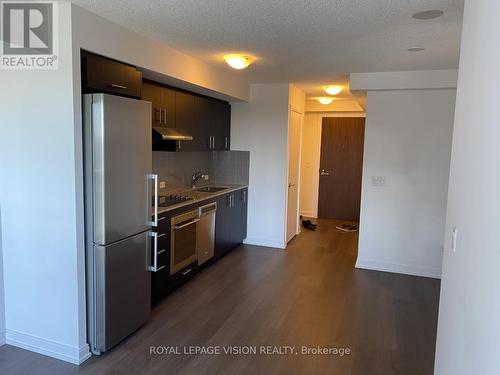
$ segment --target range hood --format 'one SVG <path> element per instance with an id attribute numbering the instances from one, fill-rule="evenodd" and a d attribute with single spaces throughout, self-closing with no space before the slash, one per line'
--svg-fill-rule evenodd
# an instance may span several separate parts
<path id="1" fill-rule="evenodd" d="M 185 141 L 189 141 L 193 140 L 193 137 L 185 132 L 179 129 L 170 128 L 166 127 L 153 127 L 153 131 L 157 137 L 163 139 L 161 140 Z"/>

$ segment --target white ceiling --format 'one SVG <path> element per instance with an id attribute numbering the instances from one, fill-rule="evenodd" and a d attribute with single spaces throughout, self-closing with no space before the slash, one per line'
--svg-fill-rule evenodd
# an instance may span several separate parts
<path id="1" fill-rule="evenodd" d="M 257 61 L 248 69 L 239 73 L 248 77 L 254 83 L 295 82 L 310 95 L 321 95 L 321 85 L 345 81 L 348 73 L 403 70 L 449 69 L 458 67 L 458 62 L 463 0 L 225 0 L 71 0 L 76 4 L 139 33 L 161 41 L 173 47 L 213 64 L 222 64 L 221 55 L 235 51 L 248 53 L 257 57 Z M 445 16 L 432 20 L 416 20 L 411 17 L 413 13 L 430 9 L 442 9 Z M 425 46 L 425 52 L 408 52 L 408 47 Z"/>

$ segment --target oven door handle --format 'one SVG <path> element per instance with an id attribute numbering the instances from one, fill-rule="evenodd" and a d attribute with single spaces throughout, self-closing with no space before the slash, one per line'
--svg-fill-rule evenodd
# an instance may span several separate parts
<path id="1" fill-rule="evenodd" d="M 196 219 L 192 220 L 184 224 L 180 225 L 176 225 L 175 224 L 174 229 L 178 230 L 176 229 L 181 229 L 188 226 L 196 223 L 200 221 L 200 219 Z"/>

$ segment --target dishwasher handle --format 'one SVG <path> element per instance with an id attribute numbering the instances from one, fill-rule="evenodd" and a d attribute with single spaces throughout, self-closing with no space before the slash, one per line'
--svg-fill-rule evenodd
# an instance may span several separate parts
<path id="1" fill-rule="evenodd" d="M 215 202 L 199 207 L 199 212 L 198 216 L 201 217 L 205 215 L 207 215 L 215 213 L 217 209 L 217 204 L 218 203 Z"/>

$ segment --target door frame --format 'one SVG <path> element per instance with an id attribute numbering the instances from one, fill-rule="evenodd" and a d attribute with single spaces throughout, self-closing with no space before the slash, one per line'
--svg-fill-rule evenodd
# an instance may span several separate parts
<path id="1" fill-rule="evenodd" d="M 299 146 L 297 182 L 297 216 L 296 231 L 295 235 L 300 234 L 300 192 L 301 170 L 302 148 L 302 133 L 304 122 L 305 112 L 294 109 L 290 104 L 288 112 L 287 142 L 286 174 L 285 186 L 285 213 L 283 230 L 284 230 L 284 242 L 285 248 L 288 242 L 287 236 L 288 220 L 288 189 L 289 177 L 290 169 L 289 171 L 290 148 L 290 124 L 293 111 L 301 116 L 299 128 Z"/>

